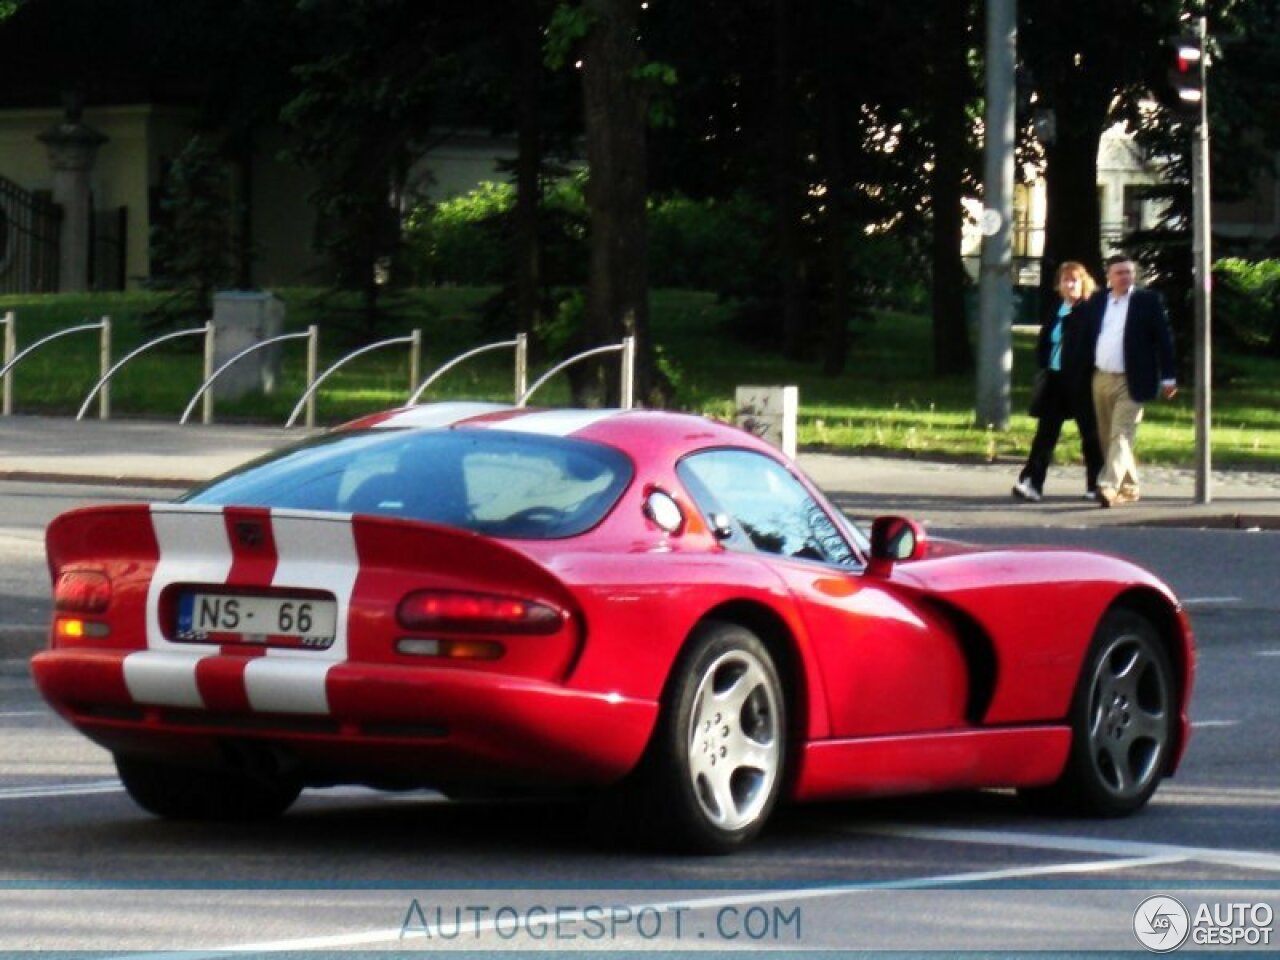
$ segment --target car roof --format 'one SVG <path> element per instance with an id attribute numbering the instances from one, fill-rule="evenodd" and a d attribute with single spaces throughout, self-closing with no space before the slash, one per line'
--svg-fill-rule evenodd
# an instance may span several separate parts
<path id="1" fill-rule="evenodd" d="M 641 409 L 624 410 L 612 408 L 588 409 L 570 408 L 548 409 L 468 401 L 424 404 L 390 410 L 354 421 L 338 429 L 420 429 L 497 430 L 575 438 L 603 443 L 624 449 L 663 448 L 673 452 L 720 446 L 734 446 L 763 451 L 777 457 L 778 451 L 750 433 L 730 424 L 693 414 Z"/>

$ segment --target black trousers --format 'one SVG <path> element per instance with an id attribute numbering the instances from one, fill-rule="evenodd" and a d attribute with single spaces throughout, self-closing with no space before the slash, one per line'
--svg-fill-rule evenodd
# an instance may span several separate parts
<path id="1" fill-rule="evenodd" d="M 1080 435 L 1086 475 L 1086 490 L 1096 490 L 1097 479 L 1104 462 L 1091 398 L 1077 395 L 1081 391 L 1071 391 L 1068 380 L 1061 372 L 1049 371 L 1037 427 L 1026 464 L 1019 475 L 1020 480 L 1028 480 L 1038 491 L 1042 491 L 1065 420 L 1074 419 Z"/>

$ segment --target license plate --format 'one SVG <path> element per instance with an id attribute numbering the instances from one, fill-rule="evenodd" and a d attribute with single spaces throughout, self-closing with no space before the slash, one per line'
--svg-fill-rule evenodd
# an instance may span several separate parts
<path id="1" fill-rule="evenodd" d="M 243 643 L 324 649 L 331 645 L 336 632 L 337 604 L 332 600 L 307 597 L 263 596 L 186 592 L 180 595 L 175 640 L 189 642 L 226 643 Z"/>

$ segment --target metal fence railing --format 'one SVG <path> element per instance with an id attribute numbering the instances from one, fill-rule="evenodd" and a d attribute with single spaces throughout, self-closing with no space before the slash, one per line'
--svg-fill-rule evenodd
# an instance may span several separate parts
<path id="1" fill-rule="evenodd" d="M 511 340 L 483 345 L 452 358 L 424 379 L 420 379 L 421 331 L 368 344 L 350 352 L 317 375 L 319 330 L 314 324 L 306 331 L 279 335 L 250 345 L 214 368 L 214 343 L 217 331 L 212 323 L 155 337 L 132 349 L 117 362 L 112 363 L 112 326 L 109 316 L 50 333 L 19 351 L 17 344 L 17 319 L 13 311 L 1 316 L 3 355 L 0 378 L 4 416 L 12 415 L 14 404 L 14 368 L 30 355 L 55 340 L 81 332 L 100 331 L 99 363 L 101 374 L 79 407 L 76 420 L 83 419 L 96 397 L 101 420 L 110 418 L 112 378 L 133 359 L 159 345 L 182 337 L 205 336 L 202 381 L 182 412 L 179 422 L 186 425 L 200 400 L 205 401 L 201 421 L 206 424 L 213 422 L 213 385 L 227 370 L 256 351 L 286 340 L 307 339 L 306 388 L 289 415 L 285 428 L 292 428 L 305 409 L 307 428 L 315 425 L 315 399 L 321 387 L 328 378 L 350 362 L 370 352 L 394 345 L 409 345 L 409 389 L 407 405 L 416 404 L 427 389 L 449 371 L 470 358 L 499 348 L 515 348 L 514 404 L 519 407 L 526 406 L 534 393 L 565 368 L 589 357 L 610 353 L 620 353 L 620 404 L 625 410 L 634 406 L 635 337 L 627 336 L 619 342 L 583 351 L 553 366 L 527 388 L 527 336 L 522 334 Z"/>

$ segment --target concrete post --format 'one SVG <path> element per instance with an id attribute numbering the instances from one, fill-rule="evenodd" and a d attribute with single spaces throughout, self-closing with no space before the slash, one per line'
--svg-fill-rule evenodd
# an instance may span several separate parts
<path id="1" fill-rule="evenodd" d="M 100 344 L 100 374 L 105 381 L 99 396 L 99 419 L 107 421 L 110 417 L 110 384 L 107 378 L 113 366 L 112 361 L 112 325 L 110 317 L 103 315 L 101 319 Z"/>
<path id="2" fill-rule="evenodd" d="M 411 396 L 420 381 L 421 348 L 422 334 L 421 328 L 412 330 L 410 345 L 409 364 L 409 391 Z"/>
<path id="3" fill-rule="evenodd" d="M 740 385 L 735 388 L 735 424 L 785 452 L 788 457 L 795 458 L 797 451 L 798 387 L 793 385 L 783 386 Z"/>
<path id="4" fill-rule="evenodd" d="M 77 101 L 69 99 L 63 120 L 36 137 L 46 145 L 53 173 L 52 182 L 53 201 L 63 209 L 59 241 L 59 292 L 83 292 L 90 289 L 92 279 L 90 274 L 93 212 L 90 175 L 100 147 L 108 138 L 81 121 L 82 108 Z"/>
<path id="5" fill-rule="evenodd" d="M 515 400 L 517 404 L 527 391 L 528 353 L 528 335 L 524 333 L 519 333 L 516 338 L 515 355 Z"/>
<path id="6" fill-rule="evenodd" d="M 4 327 L 3 340 L 4 344 L 3 357 L 0 361 L 6 367 L 10 364 L 17 352 L 16 341 L 16 314 L 12 311 L 8 311 L 3 318 Z M 2 414 L 7 417 L 12 414 L 13 404 L 13 374 L 10 370 L 4 377 L 3 387 Z"/>
<path id="7" fill-rule="evenodd" d="M 318 326 L 313 324 L 308 326 L 308 336 L 306 366 L 306 390 L 310 391 L 317 378 L 318 366 Z M 305 426 L 310 429 L 315 427 L 315 401 L 314 394 L 310 394 L 306 403 Z"/>

